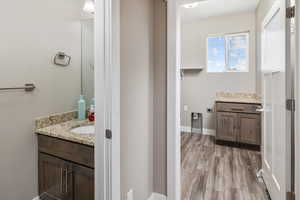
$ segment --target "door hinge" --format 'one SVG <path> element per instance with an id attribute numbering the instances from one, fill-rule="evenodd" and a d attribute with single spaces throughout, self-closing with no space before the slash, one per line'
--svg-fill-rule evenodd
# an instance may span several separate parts
<path id="1" fill-rule="evenodd" d="M 286 10 L 286 17 L 289 19 L 296 17 L 295 16 L 296 9 L 295 6 L 291 6 L 293 7 L 288 7 Z"/>
<path id="2" fill-rule="evenodd" d="M 112 131 L 108 129 L 106 129 L 105 134 L 106 138 L 108 139 L 112 139 Z"/>
<path id="3" fill-rule="evenodd" d="M 294 192 L 287 192 L 287 200 L 296 200 L 296 196 Z"/>
<path id="4" fill-rule="evenodd" d="M 294 112 L 296 108 L 295 101 L 295 99 L 287 99 L 286 102 L 286 109 L 290 111 Z"/>

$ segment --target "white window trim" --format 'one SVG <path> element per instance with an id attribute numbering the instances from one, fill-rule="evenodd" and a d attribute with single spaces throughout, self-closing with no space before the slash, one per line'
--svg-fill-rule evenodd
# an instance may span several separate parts
<path id="1" fill-rule="evenodd" d="M 246 31 L 242 32 L 233 33 L 215 34 L 211 34 L 206 37 L 206 59 L 207 73 L 246 73 L 250 72 L 250 49 L 250 44 L 249 40 L 250 36 L 250 31 Z M 248 45 L 247 52 L 247 70 L 243 71 L 233 71 L 229 70 L 228 63 L 228 37 L 236 36 L 240 36 L 238 35 L 246 35 L 247 37 L 247 47 Z M 208 68 L 208 39 L 212 37 L 224 37 L 225 39 L 225 67 L 226 71 L 221 72 L 217 72 L 209 71 Z"/>

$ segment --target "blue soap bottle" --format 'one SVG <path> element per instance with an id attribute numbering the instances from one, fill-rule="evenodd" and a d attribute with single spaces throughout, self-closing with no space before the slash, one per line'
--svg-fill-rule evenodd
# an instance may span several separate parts
<path id="1" fill-rule="evenodd" d="M 85 120 L 86 118 L 86 101 L 84 99 L 83 95 L 80 95 L 80 98 L 78 102 L 78 120 Z"/>

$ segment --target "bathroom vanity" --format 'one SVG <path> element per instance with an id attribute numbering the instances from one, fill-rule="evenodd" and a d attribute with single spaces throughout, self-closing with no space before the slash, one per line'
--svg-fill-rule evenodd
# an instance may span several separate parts
<path id="1" fill-rule="evenodd" d="M 260 99 L 253 96 L 241 95 L 240 96 L 218 95 L 215 103 L 216 115 L 216 139 L 217 143 L 229 143 L 241 146 L 248 147 L 252 147 L 259 150 L 261 143 L 261 114 L 259 110 L 261 107 Z"/>
<path id="2" fill-rule="evenodd" d="M 37 122 L 37 126 L 43 124 L 42 127 L 37 127 L 35 132 L 36 132 L 38 140 L 38 168 L 39 194 L 42 199 L 78 200 L 94 200 L 94 134 L 87 134 L 73 133 L 71 130 L 77 127 L 82 126 L 90 125 L 91 123 L 87 121 L 79 121 L 71 118 L 70 120 L 65 119 L 69 117 L 61 117 L 61 115 L 54 115 L 56 116 L 47 117 Z"/>

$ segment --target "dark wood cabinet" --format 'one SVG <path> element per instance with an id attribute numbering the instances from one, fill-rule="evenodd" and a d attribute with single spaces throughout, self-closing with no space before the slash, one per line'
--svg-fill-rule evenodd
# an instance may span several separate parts
<path id="1" fill-rule="evenodd" d="M 261 143 L 261 117 L 260 113 L 256 111 L 261 105 L 253 104 L 227 103 L 220 103 L 216 102 L 217 118 L 217 130 L 216 137 L 217 141 L 222 141 L 253 145 L 259 146 Z"/>
<path id="2" fill-rule="evenodd" d="M 87 152 L 93 153 L 93 147 L 91 147 L 62 140 L 55 138 L 40 135 L 38 136 L 39 146 L 39 159 L 38 163 L 39 169 L 38 173 L 39 175 L 39 194 L 43 200 L 52 200 L 56 199 L 65 200 L 94 200 L 94 169 L 90 167 L 90 157 L 94 156 L 93 154 L 89 156 Z M 59 154 L 54 148 L 58 146 L 62 148 Z M 79 149 L 85 149 L 86 151 L 80 154 L 76 151 Z M 72 153 L 74 151 L 78 154 L 76 159 L 69 159 L 75 156 Z M 87 157 L 86 162 L 86 166 L 81 162 L 85 159 L 77 159 L 80 158 L 84 158 Z"/>
<path id="3" fill-rule="evenodd" d="M 260 145 L 261 138 L 260 134 L 261 126 L 261 119 L 260 115 L 256 114 L 239 114 L 239 128 L 240 132 L 238 140 L 239 142 L 249 144 Z"/>
<path id="4" fill-rule="evenodd" d="M 76 200 L 94 200 L 94 170 L 81 166 L 77 165 L 73 165 L 73 195 L 74 193 L 73 199 Z"/>
<path id="5" fill-rule="evenodd" d="M 231 141 L 236 141 L 237 135 L 236 129 L 237 119 L 237 115 L 236 113 L 232 113 L 220 112 L 218 113 L 217 114 L 217 121 L 218 133 L 216 136 L 216 138 L 220 140 Z"/>
<path id="6" fill-rule="evenodd" d="M 57 198 L 63 200 L 70 200 L 72 199 L 71 187 L 70 183 L 72 183 L 70 174 L 68 177 L 68 173 L 72 171 L 71 170 L 72 165 L 67 162 L 63 160 L 43 153 L 39 153 L 39 191 L 41 198 L 46 199 L 53 199 Z"/>

